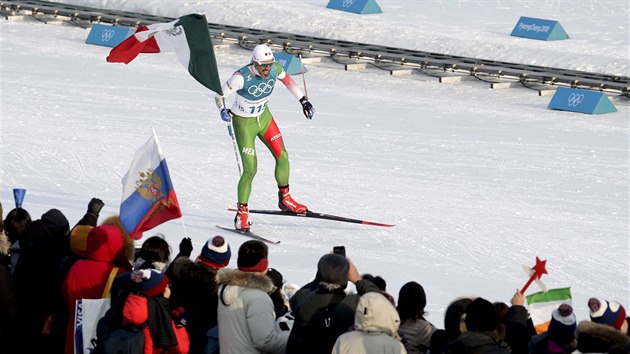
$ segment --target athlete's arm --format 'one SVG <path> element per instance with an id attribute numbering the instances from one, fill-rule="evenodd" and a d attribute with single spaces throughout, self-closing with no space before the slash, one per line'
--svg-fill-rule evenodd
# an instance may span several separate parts
<path id="1" fill-rule="evenodd" d="M 298 100 L 305 96 L 304 94 L 297 85 L 291 77 L 282 67 L 279 63 L 276 63 L 276 66 L 279 73 L 278 78 L 287 88 Z"/>
<path id="2" fill-rule="evenodd" d="M 244 81 L 243 77 L 240 72 L 236 71 L 222 86 L 223 95 L 215 95 L 215 102 L 218 108 L 221 109 L 223 108 L 223 100 L 227 98 L 231 94 L 235 92 L 244 87 Z"/>

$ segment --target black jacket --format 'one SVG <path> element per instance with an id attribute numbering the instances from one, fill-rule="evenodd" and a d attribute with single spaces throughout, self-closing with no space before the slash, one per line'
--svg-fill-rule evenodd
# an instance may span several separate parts
<path id="1" fill-rule="evenodd" d="M 448 346 L 447 353 L 454 354 L 510 354 L 511 352 L 507 347 L 499 343 L 494 332 L 488 332 L 474 331 L 472 332 L 464 332 L 454 341 L 449 343 Z"/>
<path id="2" fill-rule="evenodd" d="M 217 306 L 218 302 L 216 276 L 217 271 L 198 262 L 194 262 L 185 256 L 178 256 L 171 264 L 165 273 L 169 278 L 171 286 L 170 308 L 178 313 L 184 320 L 190 343 L 190 353 L 201 353 L 207 341 L 207 331 L 217 325 Z"/>
<path id="3" fill-rule="evenodd" d="M 361 295 L 370 292 L 379 292 L 380 290 L 373 282 L 363 279 L 356 283 L 357 293 L 346 295 L 343 289 L 329 290 L 317 285 L 317 281 L 308 284 L 301 289 L 291 298 L 292 312 L 295 318 L 287 345 L 286 354 L 330 353 L 338 336 L 349 330 L 354 322 L 355 310 Z M 323 338 L 318 333 L 318 326 L 314 321 L 316 314 L 329 305 L 336 292 L 342 294 L 342 300 L 331 310 L 334 324 L 334 330 Z"/>

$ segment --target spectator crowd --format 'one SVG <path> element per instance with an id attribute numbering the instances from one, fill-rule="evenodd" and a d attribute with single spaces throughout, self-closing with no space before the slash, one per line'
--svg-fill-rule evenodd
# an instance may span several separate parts
<path id="1" fill-rule="evenodd" d="M 142 353 L 205 354 L 282 353 L 293 354 L 326 353 L 342 354 L 379 353 L 439 354 L 480 353 L 630 353 L 629 319 L 622 303 L 598 294 L 588 300 L 589 318 L 578 321 L 570 304 L 564 302 L 551 312 L 547 330 L 538 334 L 529 316 L 523 295 L 518 290 L 508 303 L 481 298 L 458 297 L 448 304 L 443 323 L 432 323 L 425 318 L 427 301 L 423 285 L 412 280 L 403 285 L 396 297 L 389 293 L 384 277 L 360 272 L 350 258 L 335 253 L 323 254 L 314 268 L 314 280 L 302 285 L 287 283 L 278 269 L 274 268 L 265 243 L 253 239 L 245 242 L 235 251 L 222 236 L 211 236 L 200 250 L 195 250 L 189 237 L 181 239 L 176 256 L 163 235 L 148 236 L 137 250 L 117 215 L 99 221 L 99 214 L 105 203 L 94 197 L 88 202 L 86 214 L 72 226 L 60 209 L 50 209 L 35 221 L 23 207 L 15 207 L 4 215 L 0 204 L 0 352 L 4 354 L 25 353 L 75 354 L 75 313 L 77 300 L 110 298 L 108 309 L 97 321 L 91 353 L 124 353 L 140 348 Z M 236 268 L 227 267 L 236 255 Z M 125 339 L 114 334 L 122 332 L 130 334 Z"/>

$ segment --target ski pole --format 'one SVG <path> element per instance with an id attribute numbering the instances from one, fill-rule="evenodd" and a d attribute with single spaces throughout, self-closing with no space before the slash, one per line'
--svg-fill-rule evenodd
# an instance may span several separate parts
<path id="1" fill-rule="evenodd" d="M 232 143 L 239 172 L 239 177 L 240 175 L 241 177 L 242 173 L 237 146 L 233 132 L 232 124 L 231 120 L 229 121 L 228 121 L 226 125 L 227 127 L 228 133 L 231 138 Z M 224 109 L 226 109 L 225 98 L 222 98 L 223 108 Z"/>
<path id="2" fill-rule="evenodd" d="M 301 70 L 301 75 L 302 75 L 305 97 L 308 98 L 308 95 L 306 86 L 305 75 L 304 66 L 302 60 L 302 54 L 300 53 L 299 52 L 298 56 L 300 60 Z"/>

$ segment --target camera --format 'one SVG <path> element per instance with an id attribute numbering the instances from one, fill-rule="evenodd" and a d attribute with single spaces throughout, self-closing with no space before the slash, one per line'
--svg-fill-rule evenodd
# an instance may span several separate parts
<path id="1" fill-rule="evenodd" d="M 334 246 L 333 248 L 333 252 L 334 254 L 338 254 L 344 257 L 346 257 L 346 255 L 345 246 Z"/>

